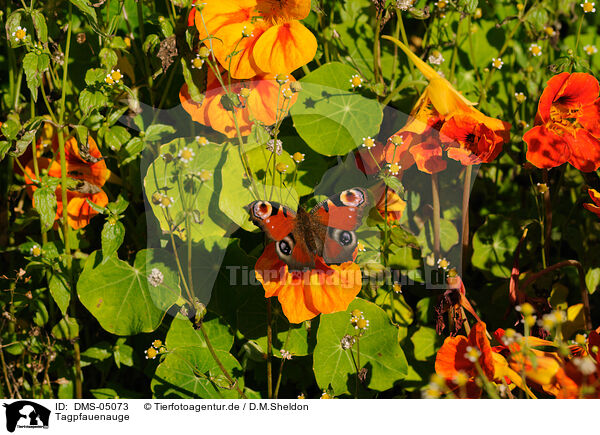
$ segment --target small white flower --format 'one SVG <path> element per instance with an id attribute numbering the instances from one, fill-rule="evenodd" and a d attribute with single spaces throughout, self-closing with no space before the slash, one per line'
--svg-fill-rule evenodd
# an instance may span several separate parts
<path id="1" fill-rule="evenodd" d="M 596 54 L 598 50 L 597 50 L 596 46 L 587 44 L 589 45 L 584 46 L 583 49 L 586 53 L 586 54 L 592 56 L 590 55 Z"/>
<path id="2" fill-rule="evenodd" d="M 193 158 L 195 155 L 194 151 L 190 148 L 185 147 L 179 151 L 178 156 L 181 162 L 186 164 L 192 162 Z"/>
<path id="3" fill-rule="evenodd" d="M 363 80 L 359 75 L 355 74 L 356 75 L 352 75 L 350 81 L 352 88 L 358 88 L 362 87 Z"/>
<path id="4" fill-rule="evenodd" d="M 362 146 L 368 149 L 370 149 L 374 147 L 375 145 L 375 141 L 373 138 L 369 137 L 366 137 L 362 138 Z"/>
<path id="5" fill-rule="evenodd" d="M 196 136 L 195 139 L 196 143 L 197 143 L 201 146 L 205 146 L 209 144 L 209 140 L 205 137 L 201 136 Z"/>
<path id="6" fill-rule="evenodd" d="M 396 7 L 401 10 L 403 11 L 407 11 L 408 10 L 413 6 L 414 0 L 398 0 L 396 3 Z"/>
<path id="7" fill-rule="evenodd" d="M 271 139 L 267 142 L 266 146 L 267 150 L 271 152 L 275 152 L 277 155 L 281 155 L 282 151 L 282 141 L 278 139 L 275 142 L 275 139 Z"/>
<path id="8" fill-rule="evenodd" d="M 34 244 L 30 249 L 30 254 L 35 257 L 39 257 L 41 255 L 42 251 L 41 246 L 37 244 Z"/>
<path id="9" fill-rule="evenodd" d="M 13 31 L 12 35 L 18 43 L 26 38 L 27 31 L 26 28 L 24 28 L 20 26 L 18 26 L 14 32 Z"/>
<path id="10" fill-rule="evenodd" d="M 282 349 L 280 351 L 282 358 L 282 359 L 286 360 L 290 360 L 292 359 L 292 355 L 289 351 Z"/>
<path id="11" fill-rule="evenodd" d="M 305 154 L 298 152 L 297 152 L 293 154 L 292 157 L 296 163 L 300 163 L 304 161 L 305 159 Z"/>
<path id="12" fill-rule="evenodd" d="M 436 50 L 432 52 L 432 53 L 428 58 L 429 63 L 434 65 L 438 65 L 442 64 L 445 60 L 441 52 L 440 52 Z"/>
<path id="13" fill-rule="evenodd" d="M 346 350 L 351 348 L 355 342 L 355 338 L 352 336 L 348 334 L 346 334 L 341 340 L 340 344 L 341 344 L 342 349 Z"/>
<path id="14" fill-rule="evenodd" d="M 251 37 L 255 36 L 253 34 L 253 32 L 248 32 L 247 28 L 245 25 L 242 30 L 242 37 L 244 38 Z"/>
<path id="15" fill-rule="evenodd" d="M 157 268 L 153 268 L 148 276 L 148 282 L 154 287 L 156 287 L 163 283 L 164 279 L 164 276 L 162 272 Z"/>
<path id="16" fill-rule="evenodd" d="M 538 57 L 542 55 L 542 49 L 540 45 L 534 43 L 532 44 L 531 44 L 529 48 L 529 52 L 534 56 Z"/>
<path id="17" fill-rule="evenodd" d="M 449 268 L 450 264 L 450 262 L 445 258 L 441 258 L 437 260 L 437 265 L 438 267 L 444 269 L 442 270 L 446 270 Z"/>
<path id="18" fill-rule="evenodd" d="M 388 164 L 388 170 L 391 175 L 398 175 L 400 171 L 403 168 L 397 163 L 392 163 Z"/>
<path id="19" fill-rule="evenodd" d="M 504 64 L 501 58 L 492 58 L 492 66 L 495 68 L 500 70 Z"/>
<path id="20" fill-rule="evenodd" d="M 464 355 L 465 358 L 474 363 L 478 360 L 481 354 L 479 350 L 476 348 L 469 346 L 468 345 L 466 349 L 467 351 Z"/>
<path id="21" fill-rule="evenodd" d="M 191 64 L 193 69 L 201 69 L 204 63 L 204 60 L 198 53 L 195 58 L 192 60 Z"/>
<path id="22" fill-rule="evenodd" d="M 579 5 L 583 8 L 584 13 L 592 13 L 596 12 L 595 5 L 595 3 L 594 2 L 590 2 L 586 0 L 584 2 Z"/>

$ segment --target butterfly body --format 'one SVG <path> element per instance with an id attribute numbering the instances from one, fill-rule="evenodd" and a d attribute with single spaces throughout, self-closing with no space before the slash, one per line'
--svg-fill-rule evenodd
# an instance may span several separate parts
<path id="1" fill-rule="evenodd" d="M 360 225 L 363 213 L 368 203 L 368 194 L 363 188 L 351 188 L 331 197 L 317 205 L 312 211 L 308 212 L 299 207 L 297 212 L 276 202 L 264 201 L 255 201 L 247 206 L 252 221 L 268 235 L 276 244 L 276 252 L 280 259 L 286 263 L 291 270 L 298 270 L 315 267 L 316 258 L 320 257 L 328 264 L 341 263 L 352 260 L 358 242 L 355 231 Z"/>

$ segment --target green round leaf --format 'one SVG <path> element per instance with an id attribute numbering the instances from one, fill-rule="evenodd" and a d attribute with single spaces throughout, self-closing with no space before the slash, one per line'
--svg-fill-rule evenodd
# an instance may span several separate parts
<path id="1" fill-rule="evenodd" d="M 115 256 L 109 258 L 105 263 L 101 263 L 102 257 L 99 251 L 95 251 L 88 259 L 77 283 L 77 292 L 82 303 L 108 332 L 119 335 L 132 335 L 144 332 L 152 332 L 159 326 L 166 312 L 177 300 L 180 294 L 177 275 L 172 265 L 172 258 L 155 250 L 140 250 L 137 255 L 133 267 Z M 160 278 L 153 281 L 156 286 L 149 283 L 149 276 L 156 268 L 162 275 L 162 283 L 158 284 Z"/>
<path id="2" fill-rule="evenodd" d="M 352 348 L 354 358 L 358 360 L 357 350 L 360 345 L 360 368 L 367 368 L 365 387 L 373 390 L 382 391 L 392 388 L 395 382 L 401 379 L 406 375 L 408 370 L 406 358 L 398 343 L 398 329 L 391 324 L 389 318 L 383 310 L 373 303 L 358 298 L 353 301 L 345 312 L 325 315 L 321 316 L 314 356 L 313 368 L 319 388 L 326 389 L 331 386 L 336 396 L 354 391 L 356 371 L 351 352 L 342 348 L 341 341 L 346 334 L 354 336 L 357 332 L 350 322 L 351 312 L 356 309 L 362 311 L 365 319 L 369 320 L 369 326 L 360 340 L 359 346 L 355 343 Z"/>
<path id="3" fill-rule="evenodd" d="M 344 155 L 353 150 L 360 145 L 365 137 L 375 137 L 379 131 L 379 127 L 383 118 L 382 109 L 376 100 L 366 98 L 351 90 L 350 79 L 357 72 L 352 67 L 338 62 L 334 62 L 323 65 L 300 80 L 302 88 L 297 100 L 290 110 L 295 128 L 304 141 L 314 150 L 325 156 Z"/>
<path id="4" fill-rule="evenodd" d="M 478 268 L 487 271 L 493 275 L 498 277 L 505 278 L 509 277 L 514 258 L 514 253 L 519 241 L 518 230 L 515 224 L 503 217 L 490 215 L 484 224 L 475 233 L 473 239 L 473 247 L 472 264 Z"/>

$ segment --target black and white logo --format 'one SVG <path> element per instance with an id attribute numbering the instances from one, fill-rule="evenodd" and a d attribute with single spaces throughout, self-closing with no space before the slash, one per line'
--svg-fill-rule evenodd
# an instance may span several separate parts
<path id="1" fill-rule="evenodd" d="M 4 404 L 6 417 L 6 427 L 8 431 L 12 433 L 17 429 L 25 429 L 48 428 L 51 411 L 43 406 L 31 401 L 21 400 L 10 404 Z"/>

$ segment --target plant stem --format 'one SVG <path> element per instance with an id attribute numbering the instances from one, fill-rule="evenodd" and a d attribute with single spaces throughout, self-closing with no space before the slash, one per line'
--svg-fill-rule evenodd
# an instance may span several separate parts
<path id="1" fill-rule="evenodd" d="M 282 376 L 285 359 L 282 354 L 282 359 L 279 372 L 274 394 L 274 398 L 277 399 L 279 391 L 282 378 Z M 284 344 L 282 349 L 286 349 L 291 333 L 291 329 L 292 331 L 291 325 L 289 325 L 288 330 Z"/>
<path id="2" fill-rule="evenodd" d="M 469 205 L 472 174 L 472 166 L 470 165 L 465 168 L 465 176 L 463 188 L 462 209 L 461 243 L 462 247 L 462 267 L 464 268 L 468 257 L 469 237 Z"/>
<path id="3" fill-rule="evenodd" d="M 548 186 L 544 194 L 544 229 L 543 227 L 544 235 L 544 243 L 543 247 L 544 255 L 544 262 L 543 267 L 545 268 L 547 264 L 546 263 L 550 258 L 550 244 L 551 240 L 552 220 L 552 205 L 549 184 L 548 170 L 543 168 L 542 174 L 543 178 L 543 182 Z"/>
<path id="4" fill-rule="evenodd" d="M 440 251 L 441 247 L 440 236 L 440 213 L 439 190 L 439 184 L 438 173 L 431 174 L 432 188 L 432 194 L 433 216 L 433 252 L 436 260 L 440 258 Z"/>
<path id="5" fill-rule="evenodd" d="M 271 299 L 267 297 L 267 362 L 267 394 L 269 399 L 273 399 L 272 360 L 272 308 Z"/>
<path id="6" fill-rule="evenodd" d="M 14 395 L 9 378 L 8 373 L 7 367 L 4 356 L 2 342 L 0 338 L 0 361 L 2 365 L 3 374 L 8 391 L 11 399 L 15 396 Z"/>
<path id="7" fill-rule="evenodd" d="M 214 348 L 209 338 L 205 328 L 203 322 L 200 322 L 200 330 L 206 343 L 210 353 L 224 375 L 230 383 L 236 390 L 240 396 L 245 399 L 247 398 L 243 392 L 239 387 L 238 382 L 233 380 L 233 379 L 218 357 Z"/>

